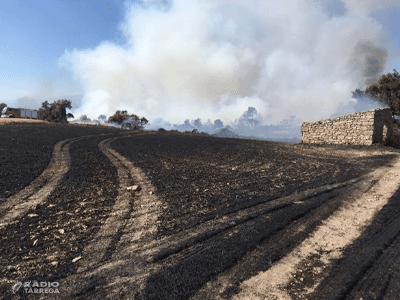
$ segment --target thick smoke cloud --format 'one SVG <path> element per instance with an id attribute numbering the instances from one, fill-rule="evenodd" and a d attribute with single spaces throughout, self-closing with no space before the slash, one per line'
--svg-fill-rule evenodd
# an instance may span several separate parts
<path id="1" fill-rule="evenodd" d="M 50 76 L 46 75 L 38 81 L 38 83 L 30 94 L 16 99 L 17 107 L 24 108 L 38 109 L 41 106 L 42 102 L 46 101 L 52 102 L 59 99 L 55 98 L 56 91 L 54 78 L 53 80 Z"/>
<path id="2" fill-rule="evenodd" d="M 387 57 L 387 50 L 378 48 L 369 41 L 359 41 L 354 47 L 351 66 L 360 73 L 355 76 L 361 80 L 358 83 L 359 86 L 368 86 L 378 81 L 379 80 L 379 76 L 384 70 L 385 64 Z"/>
<path id="3" fill-rule="evenodd" d="M 289 118 L 282 120 L 279 124 L 267 125 L 263 125 L 263 117 L 258 113 L 256 108 L 252 107 L 248 107 L 248 109 L 237 119 L 229 125 L 224 124 L 220 119 L 217 119 L 212 122 L 209 118 L 205 123 L 200 119 L 191 120 L 187 119 L 181 124 L 172 124 L 160 118 L 153 121 L 146 129 L 155 130 L 162 128 L 168 130 L 177 130 L 183 132 L 194 131 L 225 137 L 230 137 L 245 138 L 265 140 L 272 140 L 290 142 L 300 142 L 300 129 L 301 121 L 294 116 L 290 116 Z M 353 109 L 354 107 L 349 108 Z"/>
<path id="4" fill-rule="evenodd" d="M 391 7 L 400 6 L 400 1 L 398 0 L 378 0 L 380 1 L 374 0 L 342 0 L 342 1 L 348 9 L 353 11 L 368 12 L 372 12 L 382 10 L 382 9 L 386 9 Z"/>
<path id="5" fill-rule="evenodd" d="M 330 17 L 323 9 L 322 0 L 271 0 L 267 1 L 211 0 L 177 0 L 173 1 L 155 1 L 127 2 L 125 17 L 121 25 L 121 29 L 126 38 L 126 45 L 118 45 L 105 41 L 93 49 L 68 50 L 60 60 L 60 65 L 71 70 L 82 85 L 85 91 L 81 107 L 74 115 L 86 115 L 94 120 L 101 114 L 111 115 L 117 110 L 124 110 L 146 117 L 152 122 L 183 123 L 186 119 L 221 120 L 226 126 L 238 119 L 250 107 L 256 108 L 264 124 L 277 124 L 293 115 L 299 120 L 310 121 L 329 117 L 351 100 L 351 92 L 357 88 L 365 89 L 370 82 L 378 78 L 385 66 L 387 53 L 381 46 L 385 36 L 381 26 L 366 13 L 350 10 L 342 17 Z M 362 1 L 345 0 L 345 4 L 353 9 Z"/>

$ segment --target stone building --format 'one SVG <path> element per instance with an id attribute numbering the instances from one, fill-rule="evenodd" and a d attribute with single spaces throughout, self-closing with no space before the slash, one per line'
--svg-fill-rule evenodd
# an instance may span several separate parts
<path id="1" fill-rule="evenodd" d="M 384 143 L 392 137 L 393 127 L 393 117 L 390 108 L 385 108 L 383 109 L 374 109 L 352 114 L 346 116 L 322 120 L 315 122 L 303 122 L 301 128 L 301 143 L 314 144 L 340 144 L 363 145 L 371 145 L 377 143 Z"/>

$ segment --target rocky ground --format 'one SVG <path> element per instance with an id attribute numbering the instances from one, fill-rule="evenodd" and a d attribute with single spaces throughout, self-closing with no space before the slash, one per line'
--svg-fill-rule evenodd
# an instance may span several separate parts
<path id="1" fill-rule="evenodd" d="M 200 135 L 154 132 L 136 132 L 128 136 L 126 131 L 108 128 L 39 124 L 8 124 L 0 127 L 1 182 L 0 191 L 0 299 L 27 299 L 33 297 L 22 288 L 13 295 L 12 288 L 17 281 L 59 282 L 59 294 L 36 296 L 48 299 L 232 299 L 244 291 L 243 283 L 277 266 L 334 215 L 354 200 L 343 195 L 353 195 L 357 191 L 367 192 L 376 182 L 365 183 L 365 178 L 379 168 L 390 167 L 398 157 L 398 150 L 380 146 L 364 147 L 316 146 L 209 137 Z M 378 298 L 391 300 L 398 290 L 397 247 L 400 225 L 396 192 L 358 236 L 343 249 L 341 256 L 329 264 L 319 261 L 318 253 L 300 262 L 291 274 L 304 280 L 290 280 L 283 288 L 288 296 L 295 299 L 343 299 Z M 264 293 L 247 299 L 275 299 L 273 294 Z M 326 266 L 326 272 L 312 271 L 317 265 Z M 60 155 L 52 162 L 58 141 Z M 40 177 L 45 170 L 50 176 Z M 316 282 L 318 286 L 307 292 Z M 137 184 L 140 188 L 131 190 Z"/>

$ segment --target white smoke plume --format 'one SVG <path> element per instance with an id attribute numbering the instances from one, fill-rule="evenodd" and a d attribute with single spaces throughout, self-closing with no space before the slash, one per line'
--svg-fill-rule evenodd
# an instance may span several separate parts
<path id="1" fill-rule="evenodd" d="M 37 109 L 41 107 L 42 102 L 46 101 L 52 102 L 60 99 L 55 96 L 56 92 L 55 85 L 55 80 L 49 75 L 45 75 L 40 79 L 35 87 L 32 92 L 22 97 L 16 98 L 17 107 L 22 108 L 26 108 Z"/>
<path id="2" fill-rule="evenodd" d="M 78 116 L 84 114 L 93 119 L 101 114 L 112 115 L 117 110 L 124 110 L 148 118 L 150 122 L 161 119 L 173 123 L 182 123 L 187 119 L 219 119 L 227 125 L 240 117 L 248 107 L 255 107 L 265 124 L 276 124 L 292 115 L 305 122 L 330 117 L 340 106 L 351 101 L 351 92 L 357 88 L 364 89 L 378 79 L 385 67 L 387 51 L 381 47 L 385 37 L 382 26 L 369 16 L 367 12 L 354 11 L 362 1 L 342 0 L 350 8 L 344 16 L 332 17 L 323 9 L 322 0 L 270 0 L 266 1 L 250 0 L 185 0 L 159 1 L 126 2 L 125 17 L 120 27 L 126 39 L 126 45 L 118 45 L 105 41 L 93 49 L 79 50 L 67 50 L 60 60 L 60 65 L 71 70 L 83 87 L 85 92 L 81 107 L 74 114 Z"/>
<path id="3" fill-rule="evenodd" d="M 343 0 L 343 2 L 348 9 L 353 11 L 368 12 L 372 12 L 381 10 L 386 9 L 391 7 L 400 6 L 400 1 L 398 0 L 378 0 L 380 1 L 374 0 Z"/>

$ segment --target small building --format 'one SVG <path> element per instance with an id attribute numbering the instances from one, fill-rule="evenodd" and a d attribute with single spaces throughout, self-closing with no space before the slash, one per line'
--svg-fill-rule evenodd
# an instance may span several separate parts
<path id="1" fill-rule="evenodd" d="M 37 110 L 31 109 L 27 109 L 21 108 L 20 110 L 21 114 L 21 118 L 26 118 L 37 119 Z"/>
<path id="2" fill-rule="evenodd" d="M 391 110 L 388 107 L 383 109 L 374 109 L 352 114 L 346 116 L 322 120 L 315 122 L 303 122 L 301 128 L 301 143 L 314 144 L 340 144 L 363 145 L 370 145 L 378 143 L 384 143 L 392 137 L 393 127 L 393 118 Z"/>
<path id="3" fill-rule="evenodd" d="M 14 117 L 19 118 L 26 118 L 37 119 L 37 110 L 32 109 L 20 108 L 15 108 L 7 107 L 6 112 L 5 110 L 5 115 L 10 115 L 11 113 Z"/>

